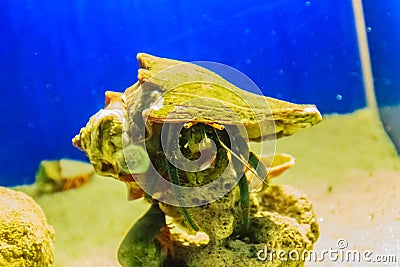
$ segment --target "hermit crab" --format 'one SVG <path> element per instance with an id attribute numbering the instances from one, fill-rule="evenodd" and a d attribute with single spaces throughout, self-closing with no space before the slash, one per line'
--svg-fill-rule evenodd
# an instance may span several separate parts
<path id="1" fill-rule="evenodd" d="M 322 119 L 315 105 L 299 105 L 252 93 L 239 88 L 212 71 L 197 64 L 162 58 L 142 53 L 137 55 L 139 63 L 138 81 L 121 93 L 106 91 L 106 107 L 92 116 L 87 124 L 73 140 L 73 145 L 86 152 L 96 172 L 100 174 L 113 177 L 127 184 L 129 199 L 136 199 L 144 196 L 153 203 L 159 203 L 162 211 L 168 214 L 178 210 L 178 216 L 182 217 L 185 225 L 197 232 L 200 228 L 191 217 L 188 208 L 201 206 L 213 202 L 226 194 L 238 185 L 240 189 L 240 204 L 243 211 L 243 219 L 241 233 L 245 236 L 249 223 L 250 201 L 249 192 L 255 190 L 264 190 L 268 185 L 269 178 L 278 175 L 293 164 L 293 160 L 290 156 L 276 154 L 272 156 L 257 155 L 249 149 L 249 142 L 261 142 L 291 135 L 300 129 L 313 126 Z"/>

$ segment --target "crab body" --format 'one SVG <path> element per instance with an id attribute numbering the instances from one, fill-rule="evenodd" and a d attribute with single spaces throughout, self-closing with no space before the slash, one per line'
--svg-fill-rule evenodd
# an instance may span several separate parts
<path id="1" fill-rule="evenodd" d="M 86 152 L 97 173 L 117 178 L 128 185 L 129 200 L 144 196 L 153 202 L 162 201 L 171 195 L 178 200 L 174 204 L 190 228 L 196 231 L 200 228 L 192 219 L 184 203 L 185 199 L 197 199 L 199 206 L 206 204 L 201 193 L 196 193 L 198 188 L 216 183 L 214 188 L 232 188 L 238 184 L 240 191 L 241 207 L 243 211 L 243 234 L 249 225 L 249 176 L 258 178 L 257 188 L 265 189 L 270 178 L 279 174 L 292 165 L 292 159 L 278 154 L 278 161 L 266 160 L 257 156 L 249 150 L 248 142 L 259 142 L 290 135 L 302 128 L 313 126 L 322 119 L 315 105 L 299 105 L 248 92 L 237 87 L 212 71 L 197 65 L 174 60 L 160 58 L 141 53 L 137 57 L 139 62 L 138 81 L 122 93 L 106 92 L 106 107 L 94 115 L 87 124 L 73 140 L 73 145 Z M 183 192 L 188 188 L 193 188 L 189 195 Z M 168 180 L 171 186 L 166 186 L 163 180 Z M 220 184 L 216 184 L 220 177 L 224 178 Z M 213 196 L 213 191 L 207 191 L 209 195 Z"/>

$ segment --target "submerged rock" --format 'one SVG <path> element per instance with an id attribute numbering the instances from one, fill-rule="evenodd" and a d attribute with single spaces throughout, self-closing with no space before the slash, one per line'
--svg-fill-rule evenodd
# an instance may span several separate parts
<path id="1" fill-rule="evenodd" d="M 316 217 L 312 209 L 312 204 L 305 195 L 293 187 L 287 186 L 274 185 L 268 188 L 265 192 L 261 193 L 253 200 L 258 202 L 258 212 L 252 215 L 250 228 L 249 239 L 242 239 L 234 235 L 220 242 L 197 246 L 194 244 L 186 245 L 179 239 L 174 239 L 174 250 L 177 258 L 179 258 L 179 263 L 174 262 L 169 265 L 180 264 L 180 266 L 222 266 L 226 267 L 233 266 L 304 266 L 304 262 L 307 257 L 307 253 L 313 249 L 314 244 L 319 236 L 319 228 Z"/>
<path id="2" fill-rule="evenodd" d="M 18 267 L 23 266 L 36 267 L 43 267 L 52 266 L 54 261 L 54 231 L 52 227 L 48 225 L 44 214 L 41 208 L 32 198 L 21 192 L 14 191 L 3 187 L 0 187 L 0 255 L 0 266 L 13 266 Z"/>
<path id="3" fill-rule="evenodd" d="M 43 160 L 40 164 L 38 170 L 36 174 L 36 181 L 37 189 L 40 194 L 51 193 L 73 189 L 81 186 L 89 182 L 92 177 L 94 173 L 93 167 L 88 163 L 83 162 L 74 160 L 66 159 L 62 159 L 60 160 Z"/>

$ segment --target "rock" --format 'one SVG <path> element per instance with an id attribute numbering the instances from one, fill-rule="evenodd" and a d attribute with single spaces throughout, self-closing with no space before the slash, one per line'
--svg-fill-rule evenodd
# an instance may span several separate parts
<path id="1" fill-rule="evenodd" d="M 305 195 L 293 187 L 287 186 L 274 185 L 269 187 L 266 191 L 257 195 L 258 205 L 258 212 L 252 215 L 250 229 L 250 240 L 242 240 L 234 235 L 228 238 L 225 242 L 209 243 L 208 245 L 196 246 L 183 245 L 179 240 L 174 242 L 176 258 L 179 259 L 182 266 L 222 266 L 226 267 L 235 266 L 304 266 L 304 261 L 306 258 L 307 252 L 312 250 L 315 243 L 319 236 L 319 229 L 315 215 L 312 209 L 312 204 Z M 282 256 L 278 256 L 279 251 Z M 170 263 L 171 266 L 176 263 Z"/>
<path id="2" fill-rule="evenodd" d="M 83 162 L 74 160 L 64 159 L 59 160 L 44 160 L 40 163 L 39 168 L 36 174 L 36 183 L 39 193 L 51 193 L 55 192 L 64 191 L 82 186 L 89 181 L 92 177 L 94 172 L 93 168 L 90 164 Z"/>
<path id="3" fill-rule="evenodd" d="M 197 207 L 189 207 L 187 209 L 192 219 L 209 238 L 211 242 L 216 242 L 227 238 L 233 233 L 235 225 L 235 217 L 233 211 L 240 201 L 240 196 L 239 189 L 236 185 L 233 190 L 221 198 L 213 202 L 203 206 Z M 184 219 L 177 208 L 173 206 L 166 205 L 160 202 L 159 204 L 164 213 L 173 218 L 173 223 L 190 231 Z M 241 209 L 236 212 L 241 214 Z M 188 240 L 186 241 L 190 242 L 192 241 Z"/>
<path id="4" fill-rule="evenodd" d="M 41 267 L 52 266 L 54 261 L 54 231 L 52 227 L 48 225 L 44 214 L 39 205 L 30 197 L 23 193 L 12 190 L 2 187 L 0 187 L 0 255 L 0 266 L 15 267 L 25 266 L 34 267 L 36 266 Z"/>

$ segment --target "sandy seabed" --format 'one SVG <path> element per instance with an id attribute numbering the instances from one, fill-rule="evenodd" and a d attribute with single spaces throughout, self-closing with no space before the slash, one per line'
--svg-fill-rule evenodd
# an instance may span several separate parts
<path id="1" fill-rule="evenodd" d="M 272 183 L 290 184 L 305 192 L 311 200 L 319 220 L 321 235 L 315 246 L 312 259 L 306 262 L 306 266 L 400 266 L 400 159 L 382 127 L 377 115 L 369 109 L 363 109 L 347 115 L 333 115 L 325 116 L 321 124 L 313 128 L 301 131 L 293 136 L 277 140 L 277 152 L 292 154 L 296 159 L 296 165 L 281 176 L 275 179 Z M 80 188 L 61 193 L 40 196 L 34 198 L 43 209 L 50 223 L 56 230 L 56 267 L 89 266 L 119 266 L 116 257 L 116 252 L 119 244 L 130 227 L 146 210 L 148 206 L 143 200 L 127 201 L 125 185 L 110 178 L 96 177 L 91 182 Z M 32 187 L 20 187 L 19 189 L 28 193 L 32 191 Z"/>

